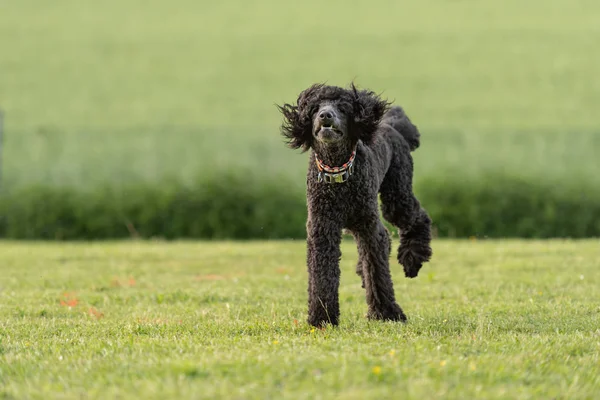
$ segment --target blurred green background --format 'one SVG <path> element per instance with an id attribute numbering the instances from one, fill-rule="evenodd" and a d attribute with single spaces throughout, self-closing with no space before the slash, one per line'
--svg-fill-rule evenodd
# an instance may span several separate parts
<path id="1" fill-rule="evenodd" d="M 60 0 L 51 2 L 24 0 L 0 3 L 0 106 L 5 114 L 3 198 L 6 236 L 10 225 L 30 224 L 37 212 L 14 208 L 32 185 L 81 193 L 107 187 L 122 192 L 137 184 L 158 191 L 166 179 L 189 188 L 234 174 L 240 186 L 253 179 L 294 191 L 302 203 L 307 157 L 286 148 L 278 132 L 281 118 L 274 104 L 295 101 L 299 92 L 316 81 L 344 86 L 353 81 L 402 105 L 422 132 L 422 146 L 414 153 L 417 194 L 439 190 L 423 200 L 424 205 L 437 210 L 433 220 L 447 221 L 447 206 L 463 202 L 467 208 L 452 212 L 466 215 L 479 201 L 462 192 L 470 187 L 485 193 L 498 176 L 517 182 L 540 186 L 534 196 L 550 198 L 553 208 L 533 222 L 542 225 L 550 215 L 558 215 L 565 200 L 573 210 L 595 203 L 600 181 L 600 81 L 597 77 L 600 70 L 600 3 L 592 0 L 477 1 L 461 0 L 330 2 L 226 1 L 104 1 Z M 448 190 L 455 191 L 461 199 L 435 203 Z M 577 232 L 600 233 L 600 222 L 595 221 Z M 497 231 L 477 232 L 465 221 L 464 234 L 494 235 Z M 517 207 L 532 196 L 518 192 L 527 199 L 508 199 Z M 580 218 L 588 219 L 600 216 L 596 208 Z M 230 224 L 242 219 L 230 215 Z M 65 223 L 58 215 L 54 223 Z"/>

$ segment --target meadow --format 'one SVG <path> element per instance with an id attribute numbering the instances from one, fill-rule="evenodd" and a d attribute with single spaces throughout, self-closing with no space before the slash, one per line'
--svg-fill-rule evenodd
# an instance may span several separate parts
<path id="1" fill-rule="evenodd" d="M 364 292 L 354 271 L 357 250 L 351 240 L 343 243 L 340 327 L 315 330 L 306 324 L 306 290 L 305 249 L 302 241 L 197 243 L 181 241 L 175 243 L 130 241 L 89 244 L 68 244 L 0 242 L 0 399 L 91 398 L 236 398 L 251 399 L 282 398 L 305 399 L 333 398 L 354 399 L 379 398 L 594 399 L 600 391 L 600 310 L 598 241 L 466 241 L 436 240 L 433 244 L 435 256 L 414 281 L 404 278 L 399 265 L 391 263 L 398 301 L 410 318 L 407 324 L 366 321 Z"/>

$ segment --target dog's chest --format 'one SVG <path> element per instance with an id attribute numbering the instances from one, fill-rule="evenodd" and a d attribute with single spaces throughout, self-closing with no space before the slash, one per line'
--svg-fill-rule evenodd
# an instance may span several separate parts
<path id="1" fill-rule="evenodd" d="M 314 214 L 323 214 L 329 218 L 339 221 L 342 225 L 347 226 L 362 218 L 371 211 L 372 205 L 377 203 L 376 194 L 377 192 L 366 186 L 364 180 L 360 179 L 353 180 L 353 175 L 347 182 L 341 183 L 310 182 L 308 186 L 307 196 L 307 200 L 310 211 Z"/>

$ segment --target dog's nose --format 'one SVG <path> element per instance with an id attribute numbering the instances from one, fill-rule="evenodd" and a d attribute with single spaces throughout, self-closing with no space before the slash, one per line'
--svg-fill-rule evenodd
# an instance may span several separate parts
<path id="1" fill-rule="evenodd" d="M 332 109 L 330 108 L 326 108 L 320 111 L 318 116 L 320 120 L 325 121 L 331 121 L 333 120 L 335 115 Z"/>

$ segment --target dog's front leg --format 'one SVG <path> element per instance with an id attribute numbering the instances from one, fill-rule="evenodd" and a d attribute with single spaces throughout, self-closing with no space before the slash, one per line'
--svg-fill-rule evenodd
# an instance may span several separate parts
<path id="1" fill-rule="evenodd" d="M 355 236 L 357 241 L 360 260 L 362 267 L 363 281 L 366 292 L 366 297 L 369 309 L 368 314 L 369 319 L 383 320 L 406 321 L 406 316 L 396 301 L 389 265 L 389 257 L 391 245 L 389 233 L 380 221 L 376 214 L 364 220 L 372 222 L 366 223 L 355 230 Z"/>
<path id="2" fill-rule="evenodd" d="M 340 272 L 339 263 L 341 255 L 340 247 L 342 230 L 340 225 L 329 220 L 320 218 L 310 218 L 307 227 L 307 259 L 309 280 L 308 291 L 308 323 L 317 327 L 323 326 L 327 323 L 338 326 L 339 320 L 339 299 L 338 294 L 340 278 Z"/>

